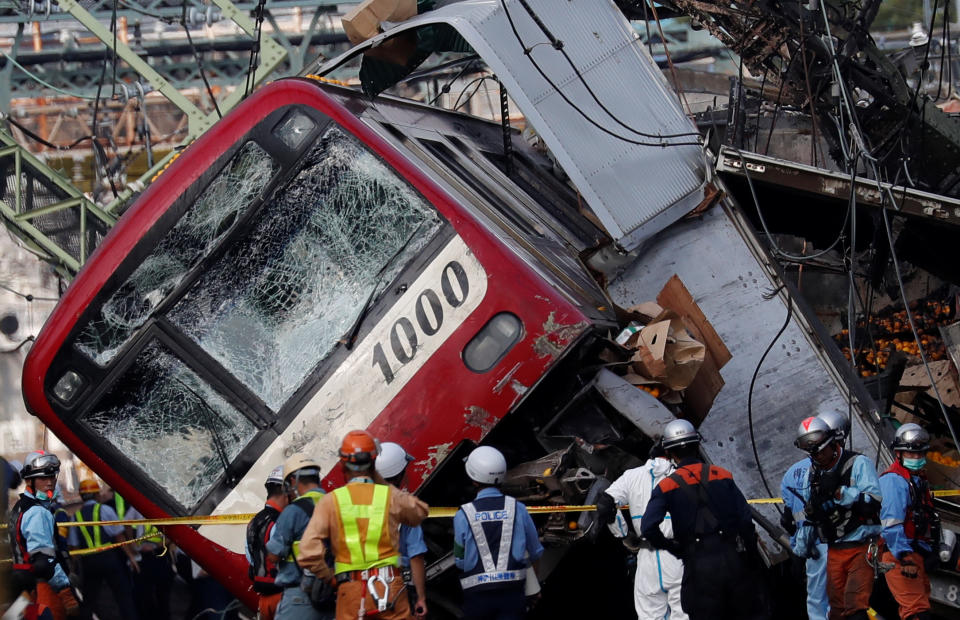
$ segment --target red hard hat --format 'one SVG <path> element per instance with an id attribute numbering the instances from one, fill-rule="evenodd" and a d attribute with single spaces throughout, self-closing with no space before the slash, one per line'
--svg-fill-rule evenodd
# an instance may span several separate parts
<path id="1" fill-rule="evenodd" d="M 379 445 L 376 439 L 366 430 L 352 430 L 346 434 L 342 442 L 339 453 L 340 458 L 350 469 L 365 469 L 371 467 L 379 451 Z"/>

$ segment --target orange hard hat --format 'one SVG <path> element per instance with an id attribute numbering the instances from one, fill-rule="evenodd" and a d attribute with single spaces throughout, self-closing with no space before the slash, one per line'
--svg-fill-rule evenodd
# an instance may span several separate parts
<path id="1" fill-rule="evenodd" d="M 379 452 L 379 443 L 367 430 L 352 430 L 345 435 L 339 453 L 340 459 L 349 469 L 366 469 L 372 466 Z"/>
<path id="2" fill-rule="evenodd" d="M 80 482 L 79 487 L 79 493 L 83 494 L 94 493 L 100 493 L 101 488 L 98 482 L 94 479 L 85 479 Z"/>

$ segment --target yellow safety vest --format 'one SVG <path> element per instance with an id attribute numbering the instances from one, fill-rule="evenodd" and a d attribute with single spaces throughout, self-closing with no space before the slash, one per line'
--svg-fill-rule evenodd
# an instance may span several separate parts
<path id="1" fill-rule="evenodd" d="M 319 489 L 309 491 L 296 499 L 291 505 L 294 505 L 301 500 L 306 498 L 312 500 L 314 508 L 325 493 L 320 489 Z M 291 543 L 291 551 L 286 560 L 291 562 L 295 562 L 299 556 L 300 544 L 301 541 L 299 539 Z M 313 513 L 308 513 L 308 519 L 312 514 Z"/>
<path id="2" fill-rule="evenodd" d="M 85 541 L 87 548 L 93 548 L 102 546 L 101 534 L 102 528 L 99 526 L 93 526 L 93 534 L 92 538 L 87 526 L 82 525 L 78 528 Z M 99 521 L 101 504 L 97 503 L 93 506 L 92 521 Z M 83 518 L 82 507 L 75 514 L 75 520 L 80 523 L 87 521 Z"/>
<path id="3" fill-rule="evenodd" d="M 157 544 L 162 544 L 162 536 L 156 526 L 151 524 L 144 526 L 143 535 L 147 535 L 156 534 L 156 536 L 151 536 L 144 541 Z M 126 513 L 125 499 L 120 494 L 115 491 L 114 494 L 116 511 L 119 520 L 123 520 Z"/>
<path id="4" fill-rule="evenodd" d="M 375 485 L 371 504 L 355 504 L 347 486 L 336 489 L 333 493 L 338 505 L 342 529 L 347 550 L 350 558 L 349 562 L 335 562 L 335 573 L 369 569 L 386 566 L 397 566 L 399 562 L 399 553 L 395 548 L 390 556 L 380 557 L 379 547 L 382 535 L 388 535 L 383 527 L 388 515 L 389 487 L 385 485 Z M 366 539 L 362 546 L 360 540 L 359 519 L 367 519 Z"/>

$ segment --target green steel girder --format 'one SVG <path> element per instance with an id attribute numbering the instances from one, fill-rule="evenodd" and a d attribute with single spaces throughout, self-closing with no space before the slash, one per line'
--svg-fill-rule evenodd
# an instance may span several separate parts
<path id="1" fill-rule="evenodd" d="M 59 273 L 69 278 L 77 272 L 97 243 L 116 220 L 115 216 L 90 201 L 68 180 L 50 168 L 18 144 L 5 132 L 0 131 L 0 178 L 3 182 L 3 192 L 0 196 L 0 217 L 11 231 L 24 241 L 30 249 L 52 264 Z"/>
<path id="2" fill-rule="evenodd" d="M 37 21 L 68 21 L 74 18 L 57 5 L 56 0 L 51 3 L 46 0 L 8 0 L 0 3 L 0 23 L 27 23 Z M 179 2 L 172 5 L 166 0 L 119 0 L 116 5 L 118 18 L 125 17 L 130 20 L 142 20 L 148 18 L 179 22 L 182 14 L 182 6 Z M 357 0 L 347 0 L 341 3 L 334 0 L 270 0 L 269 8 L 273 10 L 282 9 L 328 7 L 356 4 Z M 104 23 L 109 23 L 113 17 L 114 0 L 98 0 L 94 2 L 85 2 L 88 11 L 97 19 Z M 188 8 L 193 8 L 197 17 L 205 17 L 209 5 L 202 0 L 188 0 Z M 258 1 L 242 1 L 234 4 L 239 11 L 249 14 L 257 8 Z"/>

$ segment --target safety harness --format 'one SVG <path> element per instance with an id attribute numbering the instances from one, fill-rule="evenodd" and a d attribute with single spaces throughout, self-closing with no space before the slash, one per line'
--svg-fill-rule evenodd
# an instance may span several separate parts
<path id="1" fill-rule="evenodd" d="M 25 513 L 34 506 L 43 506 L 41 501 L 22 493 L 11 511 L 8 529 L 13 562 L 13 570 L 20 570 L 33 571 L 30 562 L 30 556 L 26 546 L 26 540 L 21 531 L 22 520 Z"/>
<path id="2" fill-rule="evenodd" d="M 899 462 L 894 462 L 882 475 L 892 474 L 900 476 L 907 482 L 909 491 L 909 500 L 903 521 L 893 520 L 884 520 L 882 526 L 887 527 L 902 523 L 905 536 L 910 540 L 915 550 L 919 550 L 917 543 L 922 542 L 931 543 L 940 538 L 940 519 L 934 507 L 927 480 L 923 474 L 910 472 Z"/>
<path id="3" fill-rule="evenodd" d="M 319 489 L 314 489 L 303 494 L 291 504 L 296 507 L 305 512 L 308 518 L 312 517 L 313 512 L 316 505 L 324 495 L 323 491 Z M 297 539 L 291 543 L 291 551 L 285 560 L 296 562 L 299 554 L 301 540 Z"/>
<path id="4" fill-rule="evenodd" d="M 249 576 L 254 583 L 253 587 L 255 591 L 261 594 L 274 594 L 282 591 L 281 587 L 276 585 L 277 566 L 267 558 L 266 543 L 280 513 L 276 507 L 268 503 L 251 521 L 248 525 L 246 533 L 247 548 L 252 560 L 248 570 Z"/>
<path id="5" fill-rule="evenodd" d="M 513 583 L 525 580 L 527 571 L 518 566 L 512 566 L 511 557 L 512 540 L 516 513 L 516 499 L 509 496 L 504 496 L 503 510 L 490 510 L 478 511 L 475 503 L 468 503 L 461 506 L 471 530 L 476 544 L 481 568 L 480 572 L 469 572 L 460 579 L 463 590 L 485 585 Z M 483 527 L 483 522 L 500 524 L 500 532 L 497 558 L 494 560 L 490 545 Z"/>
<path id="6" fill-rule="evenodd" d="M 860 456 L 857 452 L 844 450 L 835 466 L 829 471 L 825 471 L 813 464 L 809 471 L 810 489 L 809 509 L 805 508 L 805 517 L 816 529 L 822 541 L 832 544 L 853 532 L 862 525 L 880 525 L 879 515 L 880 502 L 871 495 L 861 494 L 854 503 L 848 506 L 841 506 L 834 501 L 836 491 L 843 486 L 850 487 L 855 457 Z"/>

